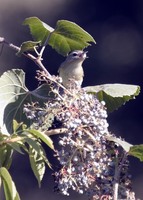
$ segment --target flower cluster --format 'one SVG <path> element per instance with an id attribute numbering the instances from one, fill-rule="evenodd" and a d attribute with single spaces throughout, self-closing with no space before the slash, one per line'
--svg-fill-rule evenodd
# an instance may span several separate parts
<path id="1" fill-rule="evenodd" d="M 68 133 L 59 139 L 59 145 L 62 147 L 58 150 L 56 155 L 61 165 L 61 169 L 54 174 L 56 185 L 55 190 L 56 190 L 66 195 L 69 195 L 69 187 L 81 194 L 86 193 L 90 197 L 94 197 L 94 199 L 98 199 L 105 195 L 113 197 L 113 186 L 115 182 L 115 171 L 116 166 L 115 159 L 118 159 L 119 164 L 122 159 L 117 155 L 118 150 L 114 143 L 108 141 L 107 138 L 110 134 L 108 130 L 107 114 L 104 102 L 99 102 L 95 95 L 89 94 L 82 90 L 77 96 L 77 93 L 74 97 L 65 96 L 68 97 L 64 99 L 61 111 L 57 113 L 56 118 L 62 122 L 63 127 L 68 128 Z M 128 165 L 126 160 L 122 169 L 123 172 L 120 183 L 122 186 L 119 190 L 119 196 L 123 198 L 127 197 L 126 193 L 127 189 L 126 182 L 129 182 L 129 178 L 127 178 L 127 171 Z"/>
<path id="2" fill-rule="evenodd" d="M 38 112 L 43 113 L 43 123 L 40 122 L 42 130 L 44 122 L 49 121 L 49 115 L 55 116 L 51 126 L 54 126 L 55 120 L 59 122 L 62 127 L 67 129 L 67 133 L 60 136 L 58 149 L 55 155 L 60 163 L 60 169 L 54 173 L 55 184 L 55 190 L 65 195 L 69 195 L 69 189 L 72 189 L 81 194 L 86 194 L 93 199 L 100 199 L 104 196 L 108 197 L 108 199 L 113 199 L 116 182 L 118 182 L 118 198 L 125 199 L 129 197 L 130 191 L 130 178 L 128 175 L 128 161 L 124 157 L 125 153 L 114 142 L 110 142 L 107 138 L 111 135 L 108 130 L 107 113 L 104 101 L 100 103 L 95 95 L 87 94 L 83 89 L 77 90 L 72 88 L 68 93 L 66 90 L 59 91 L 55 89 L 52 90 L 58 94 L 54 100 L 49 100 L 45 105 L 43 111 L 37 108 L 36 121 L 37 122 L 42 119 Z M 36 112 L 35 113 L 31 112 L 33 117 Z M 26 106 L 25 110 L 29 110 Z"/>

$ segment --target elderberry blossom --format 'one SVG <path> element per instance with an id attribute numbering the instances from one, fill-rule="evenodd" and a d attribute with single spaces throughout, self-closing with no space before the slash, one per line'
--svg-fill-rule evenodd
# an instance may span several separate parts
<path id="1" fill-rule="evenodd" d="M 105 106 L 105 102 L 99 102 L 95 95 L 89 94 L 82 90 L 74 96 L 74 98 L 67 94 L 63 95 L 63 101 L 60 103 L 61 107 L 56 115 L 56 119 L 62 122 L 62 127 L 67 128 L 67 134 L 60 137 L 59 144 L 60 147 L 56 154 L 62 168 L 54 174 L 55 182 L 56 183 L 55 190 L 65 195 L 69 195 L 69 189 L 72 189 L 81 194 L 86 193 L 91 199 L 100 199 L 103 195 L 107 195 L 109 197 L 113 197 L 113 189 L 115 174 L 116 166 L 115 159 L 119 159 L 119 164 L 122 159 L 115 153 L 119 150 L 115 149 L 115 144 L 108 141 L 107 137 L 111 135 L 108 130 L 107 113 Z M 127 161 L 125 161 L 126 167 L 121 168 L 124 172 L 119 183 L 122 185 L 119 189 L 119 198 L 127 198 L 128 185 L 126 185 L 126 181 L 130 183 L 127 172 L 128 166 Z"/>
<path id="2" fill-rule="evenodd" d="M 83 89 L 77 90 L 73 89 L 68 92 L 64 90 L 60 93 L 56 87 L 52 90 L 58 95 L 54 99 L 50 99 L 45 105 L 44 109 L 26 106 L 24 110 L 28 117 L 34 118 L 36 128 L 40 126 L 40 129 L 46 131 L 49 127 L 53 128 L 65 128 L 68 132 L 65 134 L 61 134 L 59 138 L 59 146 L 55 155 L 59 161 L 60 165 L 58 170 L 54 173 L 55 185 L 55 190 L 65 195 L 69 195 L 69 188 L 81 194 L 86 194 L 92 200 L 100 199 L 104 196 L 109 199 L 113 199 L 114 185 L 118 178 L 119 189 L 118 192 L 118 198 L 127 199 L 130 193 L 130 178 L 128 174 L 128 159 L 123 160 L 124 151 L 114 143 L 107 140 L 107 138 L 112 135 L 108 130 L 107 113 L 104 101 L 100 102 L 95 95 L 87 94 Z M 119 167 L 118 177 L 115 176 Z"/>

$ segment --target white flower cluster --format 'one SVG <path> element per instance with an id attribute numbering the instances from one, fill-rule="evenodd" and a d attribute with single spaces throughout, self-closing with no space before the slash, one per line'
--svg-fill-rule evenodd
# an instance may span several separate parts
<path id="1" fill-rule="evenodd" d="M 69 195 L 69 189 L 72 189 L 81 194 L 86 194 L 93 199 L 101 199 L 104 195 L 108 197 L 108 199 L 113 199 L 113 194 L 115 179 L 115 172 L 117 169 L 117 165 L 116 161 L 118 160 L 118 165 L 119 167 L 121 162 L 122 164 L 118 178 L 119 187 L 118 196 L 119 198 L 126 199 L 129 192 L 130 182 L 127 171 L 128 171 L 128 164 L 127 160 L 122 163 L 122 157 L 119 152 L 119 147 L 114 143 L 107 140 L 107 137 L 111 135 L 108 130 L 107 113 L 104 101 L 100 103 L 95 95 L 88 94 L 82 89 L 78 90 L 72 89 L 69 93 L 65 90 L 59 92 L 56 88 L 52 91 L 56 91 L 57 97 L 48 101 L 43 110 L 36 107 L 32 109 L 30 106 L 26 106 L 24 111 L 30 119 L 35 119 L 37 128 L 39 125 L 41 130 L 51 126 L 46 126 L 47 122 L 49 122 L 50 116 L 54 116 L 55 120 L 50 122 L 54 128 L 59 128 L 58 125 L 63 128 L 67 128 L 67 133 L 60 136 L 59 143 L 59 147 L 55 155 L 60 163 L 60 170 L 54 173 L 55 184 L 55 190 L 65 195 Z"/>
<path id="2" fill-rule="evenodd" d="M 113 196 L 113 186 L 115 171 L 115 144 L 108 141 L 107 142 L 107 138 L 110 134 L 108 130 L 107 114 L 104 102 L 99 102 L 96 96 L 91 94 L 87 94 L 84 90 L 81 90 L 78 95 L 76 92 L 74 97 L 66 94 L 63 95 L 63 101 L 59 100 L 61 108 L 56 115 L 56 119 L 62 122 L 62 127 L 67 128 L 69 132 L 62 137 L 60 137 L 59 143 L 60 147 L 56 155 L 61 165 L 61 169 L 55 173 L 54 177 L 56 183 L 55 190 L 60 192 L 65 195 L 69 195 L 69 189 L 71 188 L 81 194 L 86 193 L 90 197 L 97 199 L 101 198 L 103 194 L 104 195 Z M 121 197 L 126 197 L 126 187 L 122 187 L 119 192 Z M 122 181 L 128 177 L 124 175 L 124 179 L 122 175 Z M 54 107 L 54 103 L 52 106 Z"/>

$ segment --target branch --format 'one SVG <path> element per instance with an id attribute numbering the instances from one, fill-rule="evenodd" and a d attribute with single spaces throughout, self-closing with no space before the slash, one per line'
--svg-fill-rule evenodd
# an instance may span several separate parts
<path id="1" fill-rule="evenodd" d="M 63 85 L 56 81 L 54 79 L 52 76 L 47 70 L 42 63 L 42 55 L 46 45 L 48 42 L 51 35 L 50 33 L 43 47 L 40 52 L 39 54 L 37 51 L 37 57 L 36 57 L 31 54 L 26 52 L 22 53 L 25 56 L 34 62 L 35 62 L 35 63 L 45 74 L 48 80 L 49 80 L 59 85 L 59 87 L 60 87 L 65 90 L 68 94 L 72 95 L 70 91 L 66 89 Z M 3 45 L 5 44 L 9 47 L 17 52 L 20 51 L 20 47 L 17 46 L 7 41 L 6 41 L 4 37 L 0 37 L 0 44 L 4 44 Z"/>
<path id="2" fill-rule="evenodd" d="M 41 54 L 39 55 L 41 56 L 36 57 L 29 53 L 25 53 L 27 52 L 23 53 L 22 54 L 34 62 L 35 62 L 35 63 L 39 68 L 45 72 L 47 76 L 51 77 L 51 75 L 44 66 L 41 61 L 42 61 Z M 18 52 L 19 50 L 20 52 L 20 47 L 17 46 L 5 40 L 5 38 L 1 37 L 0 38 L 0 44 L 5 44 L 9 47 Z M 43 54 L 43 51 L 42 52 Z"/>
<path id="3" fill-rule="evenodd" d="M 47 44 L 50 37 L 50 34 L 46 41 L 44 45 L 37 57 L 36 57 L 31 54 L 26 52 L 22 53 L 25 56 L 34 62 L 35 62 L 35 63 L 45 74 L 47 78 L 48 79 L 53 82 L 57 84 L 62 88 L 68 93 L 71 94 L 69 90 L 68 90 L 61 84 L 54 80 L 54 78 L 52 76 L 47 70 L 42 63 L 42 55 L 45 48 L 46 42 Z M 17 46 L 7 41 L 6 41 L 4 37 L 0 37 L 0 44 L 5 44 L 9 47 L 17 52 L 20 51 L 20 47 Z"/>

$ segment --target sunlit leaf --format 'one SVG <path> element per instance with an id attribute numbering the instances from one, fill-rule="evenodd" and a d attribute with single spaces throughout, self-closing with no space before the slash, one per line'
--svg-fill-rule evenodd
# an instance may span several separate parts
<path id="1" fill-rule="evenodd" d="M 42 154 L 42 152 L 39 153 L 34 149 L 31 147 L 29 149 L 29 156 L 31 167 L 35 176 L 36 177 L 38 181 L 39 187 L 41 186 L 41 181 L 43 178 L 45 171 L 45 162 L 43 158 L 42 157 L 41 155 L 40 157 L 40 153 Z"/>
<path id="2" fill-rule="evenodd" d="M 33 129 L 30 129 L 26 131 L 28 132 L 39 138 L 45 143 L 52 149 L 54 149 L 53 142 L 50 137 L 43 133 L 37 130 Z"/>
<path id="3" fill-rule="evenodd" d="M 76 50 L 74 49 L 81 50 L 89 46 L 91 42 L 96 43 L 92 36 L 79 26 L 75 23 L 65 20 L 58 20 L 56 26 L 55 30 L 51 36 L 49 42 L 50 45 L 59 53 L 65 56 L 66 55 L 71 51 Z"/>
<path id="4" fill-rule="evenodd" d="M 8 144 L 12 147 L 13 151 L 14 150 L 21 154 L 25 154 L 24 153 L 21 149 L 22 148 L 20 144 L 16 142 Z"/>
<path id="5" fill-rule="evenodd" d="M 13 120 L 13 132 L 16 133 L 21 126 L 22 128 L 23 122 L 18 123 L 16 120 Z"/>
<path id="6" fill-rule="evenodd" d="M 4 188 L 5 200 L 20 200 L 20 198 L 15 186 L 15 185 L 9 173 L 6 168 L 2 167 L 0 169 L 0 176 L 2 180 L 2 183 Z"/>
<path id="7" fill-rule="evenodd" d="M 35 17 L 28 17 L 30 18 L 26 18 L 23 23 L 24 25 L 28 25 L 30 29 L 30 31 L 32 35 L 34 40 L 37 41 L 41 41 L 41 45 L 42 43 L 43 45 L 46 40 L 49 34 L 54 31 L 54 29 L 45 23 L 40 20 L 39 18 Z"/>
<path id="8" fill-rule="evenodd" d="M 123 105 L 128 101 L 135 98 L 135 96 L 139 95 L 140 89 L 140 87 L 136 85 L 118 84 L 102 84 L 104 85 L 90 86 L 84 88 L 88 93 L 92 93 L 96 95 L 100 101 L 105 101 L 108 112 L 111 112 L 117 109 L 122 105 Z"/>
<path id="9" fill-rule="evenodd" d="M 50 161 L 49 163 L 47 156 L 46 158 L 46 154 L 41 144 L 37 141 L 31 138 L 27 138 L 26 137 L 25 142 L 28 142 L 26 143 L 38 153 L 36 154 L 38 154 L 42 157 L 43 161 L 47 164 L 50 169 L 51 167 Z"/>
<path id="10" fill-rule="evenodd" d="M 27 125 L 29 124 L 30 126 L 30 120 L 27 119 L 27 118 L 23 112 L 23 108 L 24 104 L 35 102 L 37 102 L 42 106 L 47 99 L 52 95 L 49 85 L 45 84 L 41 86 L 33 91 L 29 91 L 25 85 L 25 74 L 23 70 L 17 69 L 13 69 L 4 73 L 0 78 L 0 106 L 1 104 L 0 111 L 1 115 L 0 116 L 0 123 L 1 131 L 4 133 L 10 133 L 10 135 L 13 131 L 13 122 L 14 118 L 17 122 L 17 123 L 22 122 Z"/>
<path id="11" fill-rule="evenodd" d="M 22 114 L 21 105 L 23 102 L 23 95 L 27 93 L 28 91 L 28 90 L 25 85 L 25 73 L 21 70 L 17 69 L 13 69 L 13 70 L 5 72 L 0 78 L 0 106 L 1 104 L 0 111 L 1 115 L 0 116 L 0 125 L 3 131 L 3 132 L 7 132 L 7 128 L 10 129 L 8 128 L 12 129 L 12 121 L 14 120 L 10 120 L 16 118 L 17 112 L 19 110 L 20 110 Z M 19 114 L 18 118 L 21 119 L 20 115 Z M 18 99 L 21 99 L 21 101 L 18 101 Z M 18 103 L 15 103 L 16 102 Z"/>
<path id="12" fill-rule="evenodd" d="M 29 17 L 31 18 L 26 18 L 24 22 L 24 25 L 28 25 L 30 29 L 30 31 L 35 41 L 41 41 L 41 44 L 44 44 L 48 38 L 48 44 L 60 54 L 64 56 L 66 56 L 70 51 L 78 49 L 77 50 L 83 49 L 89 46 L 91 42 L 96 43 L 92 36 L 79 26 L 77 24 L 67 20 L 61 20 L 57 21 L 55 29 L 54 29 L 47 24 L 46 24 L 36 17 Z"/>

